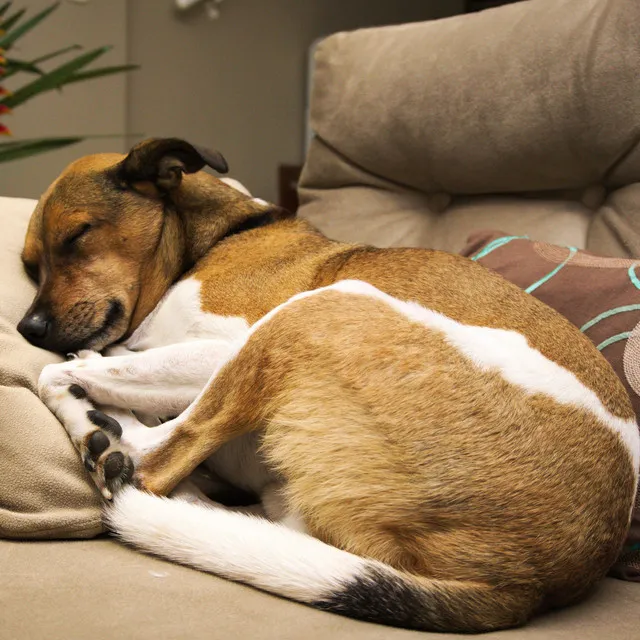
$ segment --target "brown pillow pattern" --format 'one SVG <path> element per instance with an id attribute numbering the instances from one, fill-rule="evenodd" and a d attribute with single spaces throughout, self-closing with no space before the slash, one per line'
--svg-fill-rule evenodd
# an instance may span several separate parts
<path id="1" fill-rule="evenodd" d="M 493 270 L 564 315 L 593 341 L 621 379 L 630 395 L 636 415 L 640 418 L 640 260 L 600 257 L 573 247 L 564 247 L 530 240 L 527 236 L 514 236 L 496 231 L 481 231 L 470 236 L 462 254 Z M 629 534 L 623 551 L 611 574 L 624 579 L 640 581 L 640 490 L 637 495 Z"/>

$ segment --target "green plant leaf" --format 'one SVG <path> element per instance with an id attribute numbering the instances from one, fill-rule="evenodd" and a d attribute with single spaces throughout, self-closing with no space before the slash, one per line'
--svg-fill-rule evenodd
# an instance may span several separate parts
<path id="1" fill-rule="evenodd" d="M 15 28 L 0 38 L 0 47 L 6 50 L 10 48 L 12 44 L 25 34 L 36 26 L 58 8 L 60 2 L 57 2 L 52 5 Z"/>
<path id="2" fill-rule="evenodd" d="M 74 74 L 69 79 L 62 83 L 62 86 L 77 82 L 118 73 L 139 69 L 139 65 L 130 64 L 125 65 L 100 68 Z"/>
<path id="3" fill-rule="evenodd" d="M 32 64 L 38 64 L 49 60 L 73 50 L 79 50 L 83 48 L 79 45 L 75 44 L 42 56 L 31 61 Z"/>
<path id="4" fill-rule="evenodd" d="M 55 89 L 61 86 L 80 69 L 87 65 L 108 51 L 111 47 L 101 47 L 77 57 L 14 91 L 14 93 L 0 100 L 0 103 L 10 108 L 14 108 L 41 93 Z"/>
<path id="5" fill-rule="evenodd" d="M 6 70 L 4 76 L 2 76 L 3 81 L 7 78 L 21 71 L 41 75 L 45 75 L 42 70 L 32 63 L 9 58 L 7 58 Z"/>
<path id="6" fill-rule="evenodd" d="M 0 30 L 9 31 L 22 17 L 25 13 L 27 9 L 22 9 L 14 14 L 14 15 L 1 22 L 0 23 Z"/>
<path id="7" fill-rule="evenodd" d="M 12 4 L 12 3 L 13 2 L 9 1 L 4 3 L 4 4 L 0 6 L 0 17 L 1 17 L 8 11 Z"/>
<path id="8" fill-rule="evenodd" d="M 50 60 L 57 56 L 62 55 L 70 51 L 75 50 L 82 49 L 81 45 L 72 45 L 35 59 L 29 62 L 13 59 L 7 59 L 8 64 L 2 80 L 5 80 L 15 74 L 22 71 L 37 74 L 42 76 L 46 73 L 36 64 Z"/>
<path id="9" fill-rule="evenodd" d="M 60 149 L 82 141 L 83 137 L 55 137 L 50 138 L 16 141 L 0 143 L 0 163 L 21 159 L 49 151 Z"/>
<path id="10" fill-rule="evenodd" d="M 55 137 L 34 139 L 15 140 L 0 142 L 0 163 L 19 159 L 46 152 L 55 150 L 90 139 L 103 139 L 123 138 L 128 137 L 124 134 L 93 134 L 95 135 Z M 137 137 L 144 137 L 141 133 L 130 134 Z"/>

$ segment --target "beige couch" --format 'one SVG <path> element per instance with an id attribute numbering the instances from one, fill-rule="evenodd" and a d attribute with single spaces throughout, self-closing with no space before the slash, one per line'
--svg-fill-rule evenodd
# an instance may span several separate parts
<path id="1" fill-rule="evenodd" d="M 638 147 L 640 6 L 636 0 L 535 0 L 492 11 L 443 21 L 334 35 L 318 51 L 311 124 L 317 133 L 302 177 L 302 213 L 333 237 L 382 245 L 411 245 L 460 250 L 471 230 L 490 227 L 621 256 L 640 256 L 640 151 Z M 54 538 L 94 536 L 99 530 L 99 501 L 63 431 L 32 394 L 38 369 L 56 357 L 26 345 L 13 328 L 34 291 L 20 270 L 18 254 L 32 202 L 0 199 L 0 254 L 3 275 L 0 286 L 0 536 L 14 540 L 0 540 L 0 640 L 34 638 L 74 640 L 89 638 L 173 639 L 252 638 L 348 638 L 387 639 L 418 637 L 415 633 L 369 625 L 323 613 L 236 584 L 139 554 L 104 537 L 71 541 Z M 582 605 L 537 619 L 525 628 L 500 633 L 506 638 L 640 638 L 640 585 L 609 579 Z"/>

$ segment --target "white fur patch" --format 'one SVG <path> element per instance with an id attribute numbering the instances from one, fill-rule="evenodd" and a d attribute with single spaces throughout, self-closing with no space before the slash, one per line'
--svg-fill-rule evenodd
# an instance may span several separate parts
<path id="1" fill-rule="evenodd" d="M 38 392 L 41 399 L 60 421 L 64 425 L 65 429 L 76 447 L 80 448 L 83 441 L 86 436 L 97 429 L 88 419 L 87 412 L 95 407 L 85 398 L 77 399 L 69 391 L 69 386 L 75 382 L 70 373 L 82 366 L 83 360 L 72 360 L 67 362 L 46 365 L 41 371 L 38 382 Z"/>
<path id="2" fill-rule="evenodd" d="M 79 384 L 93 401 L 105 405 L 128 407 L 135 411 L 158 416 L 172 416 L 184 411 L 198 395 L 216 369 L 227 360 L 234 342 L 208 339 L 182 343 L 148 349 L 144 351 L 83 361 L 77 360 L 54 366 L 66 375 L 66 384 Z"/>
<path id="3" fill-rule="evenodd" d="M 105 513 L 108 523 L 122 539 L 139 548 L 165 558 L 302 602 L 313 602 L 341 590 L 345 583 L 362 572 L 367 565 L 367 561 L 308 536 L 263 519 L 226 510 L 188 503 L 184 500 L 159 498 L 128 486 L 117 494 L 110 509 Z"/>
<path id="4" fill-rule="evenodd" d="M 251 200 L 255 203 L 265 207 L 269 207 L 271 206 L 268 202 L 263 199 L 259 198 L 254 198 Z"/>
<path id="5" fill-rule="evenodd" d="M 478 367 L 484 371 L 499 370 L 505 380 L 519 387 L 529 394 L 545 394 L 560 404 L 578 406 L 594 415 L 611 430 L 618 434 L 628 450 L 637 476 L 640 460 L 640 437 L 635 419 L 624 420 L 610 413 L 593 391 L 580 382 L 573 373 L 542 355 L 539 351 L 529 346 L 525 337 L 514 331 L 468 325 L 457 322 L 439 313 L 425 308 L 414 302 L 403 302 L 364 282 L 348 280 L 340 282 L 325 288 L 351 293 L 370 296 L 381 300 L 411 320 L 442 332 L 449 343 L 457 348 Z"/>
<path id="6" fill-rule="evenodd" d="M 483 370 L 499 370 L 505 380 L 519 387 L 529 394 L 545 394 L 560 404 L 577 406 L 593 414 L 606 426 L 619 435 L 629 453 L 637 477 L 640 460 L 640 437 L 635 419 L 624 420 L 610 413 L 593 391 L 581 383 L 574 374 L 544 356 L 538 351 L 529 346 L 525 337 L 514 331 L 468 325 L 463 324 L 413 302 L 404 302 L 384 293 L 368 283 L 356 280 L 345 280 L 325 287 L 297 294 L 268 313 L 250 328 L 249 336 L 285 307 L 307 297 L 331 290 L 372 297 L 382 301 L 411 320 L 443 333 L 449 343 L 457 348 L 478 367 Z"/>
<path id="7" fill-rule="evenodd" d="M 201 299 L 201 282 L 192 277 L 176 283 L 160 301 L 152 313 L 147 316 L 125 344 L 127 348 L 136 351 L 201 339 L 211 339 L 233 341 L 246 335 L 249 325 L 244 318 L 236 316 L 223 316 L 202 312 Z"/>
<path id="8" fill-rule="evenodd" d="M 220 181 L 248 196 L 252 196 L 251 195 L 250 191 L 239 181 L 233 178 L 228 177 L 220 178 Z"/>

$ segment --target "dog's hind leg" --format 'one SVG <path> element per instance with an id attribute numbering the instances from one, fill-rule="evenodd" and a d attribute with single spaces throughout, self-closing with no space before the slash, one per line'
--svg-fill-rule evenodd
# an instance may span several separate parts
<path id="1" fill-rule="evenodd" d="M 201 463 L 228 442 L 252 431 L 260 430 L 266 425 L 282 391 L 290 362 L 288 354 L 295 343 L 303 340 L 306 329 L 297 328 L 290 334 L 280 322 L 273 322 L 273 317 L 290 304 L 322 290 L 297 295 L 268 313 L 251 327 L 244 338 L 238 338 L 230 349 L 226 361 L 215 370 L 199 396 L 177 417 L 155 428 L 146 430 L 123 430 L 122 440 L 126 442 L 128 456 L 120 460 L 121 472 L 114 464 L 105 469 L 104 460 L 110 453 L 109 449 L 102 451 L 96 462 L 96 467 L 106 486 L 118 487 L 129 477 L 132 466 L 136 471 L 134 479 L 137 485 L 154 493 L 166 495 Z M 305 367 L 304 355 L 299 358 Z"/>
<path id="2" fill-rule="evenodd" d="M 280 375 L 279 367 L 270 367 L 268 361 L 268 340 L 256 339 L 243 342 L 239 339 L 227 353 L 227 361 L 219 364 L 202 392 L 187 409 L 177 417 L 151 429 L 145 428 L 127 418 L 114 429 L 104 439 L 94 423 L 90 428 L 97 432 L 88 443 L 85 461 L 94 468 L 96 483 L 107 498 L 130 478 L 132 468 L 138 469 L 137 483 L 153 492 L 167 494 L 202 462 L 230 440 L 261 427 L 269 404 L 268 394 L 276 389 Z M 45 385 L 43 395 L 64 424 L 69 424 L 60 406 L 67 407 L 68 403 L 55 396 L 50 385 Z M 68 386 L 58 390 L 58 394 L 72 395 L 77 389 Z M 70 422 L 75 423 L 79 417 L 75 415 Z M 84 397 L 76 402 L 87 402 Z M 99 438 L 100 447 L 94 446 Z"/>
<path id="3" fill-rule="evenodd" d="M 261 380 L 260 362 L 251 356 L 245 347 L 214 374 L 202 393 L 189 408 L 176 418 L 152 429 L 138 428 L 127 419 L 121 425 L 121 435 L 109 447 L 93 457 L 97 474 L 96 483 L 107 488 L 103 493 L 107 498 L 130 478 L 132 468 L 139 468 L 141 472 L 136 481 L 153 492 L 166 494 L 201 463 L 224 444 L 237 437 L 260 427 L 266 399 L 260 397 L 264 387 Z M 155 475 L 156 469 L 159 474 L 157 480 L 145 474 L 150 472 Z M 111 457 L 113 452 L 121 452 L 116 461 Z"/>

